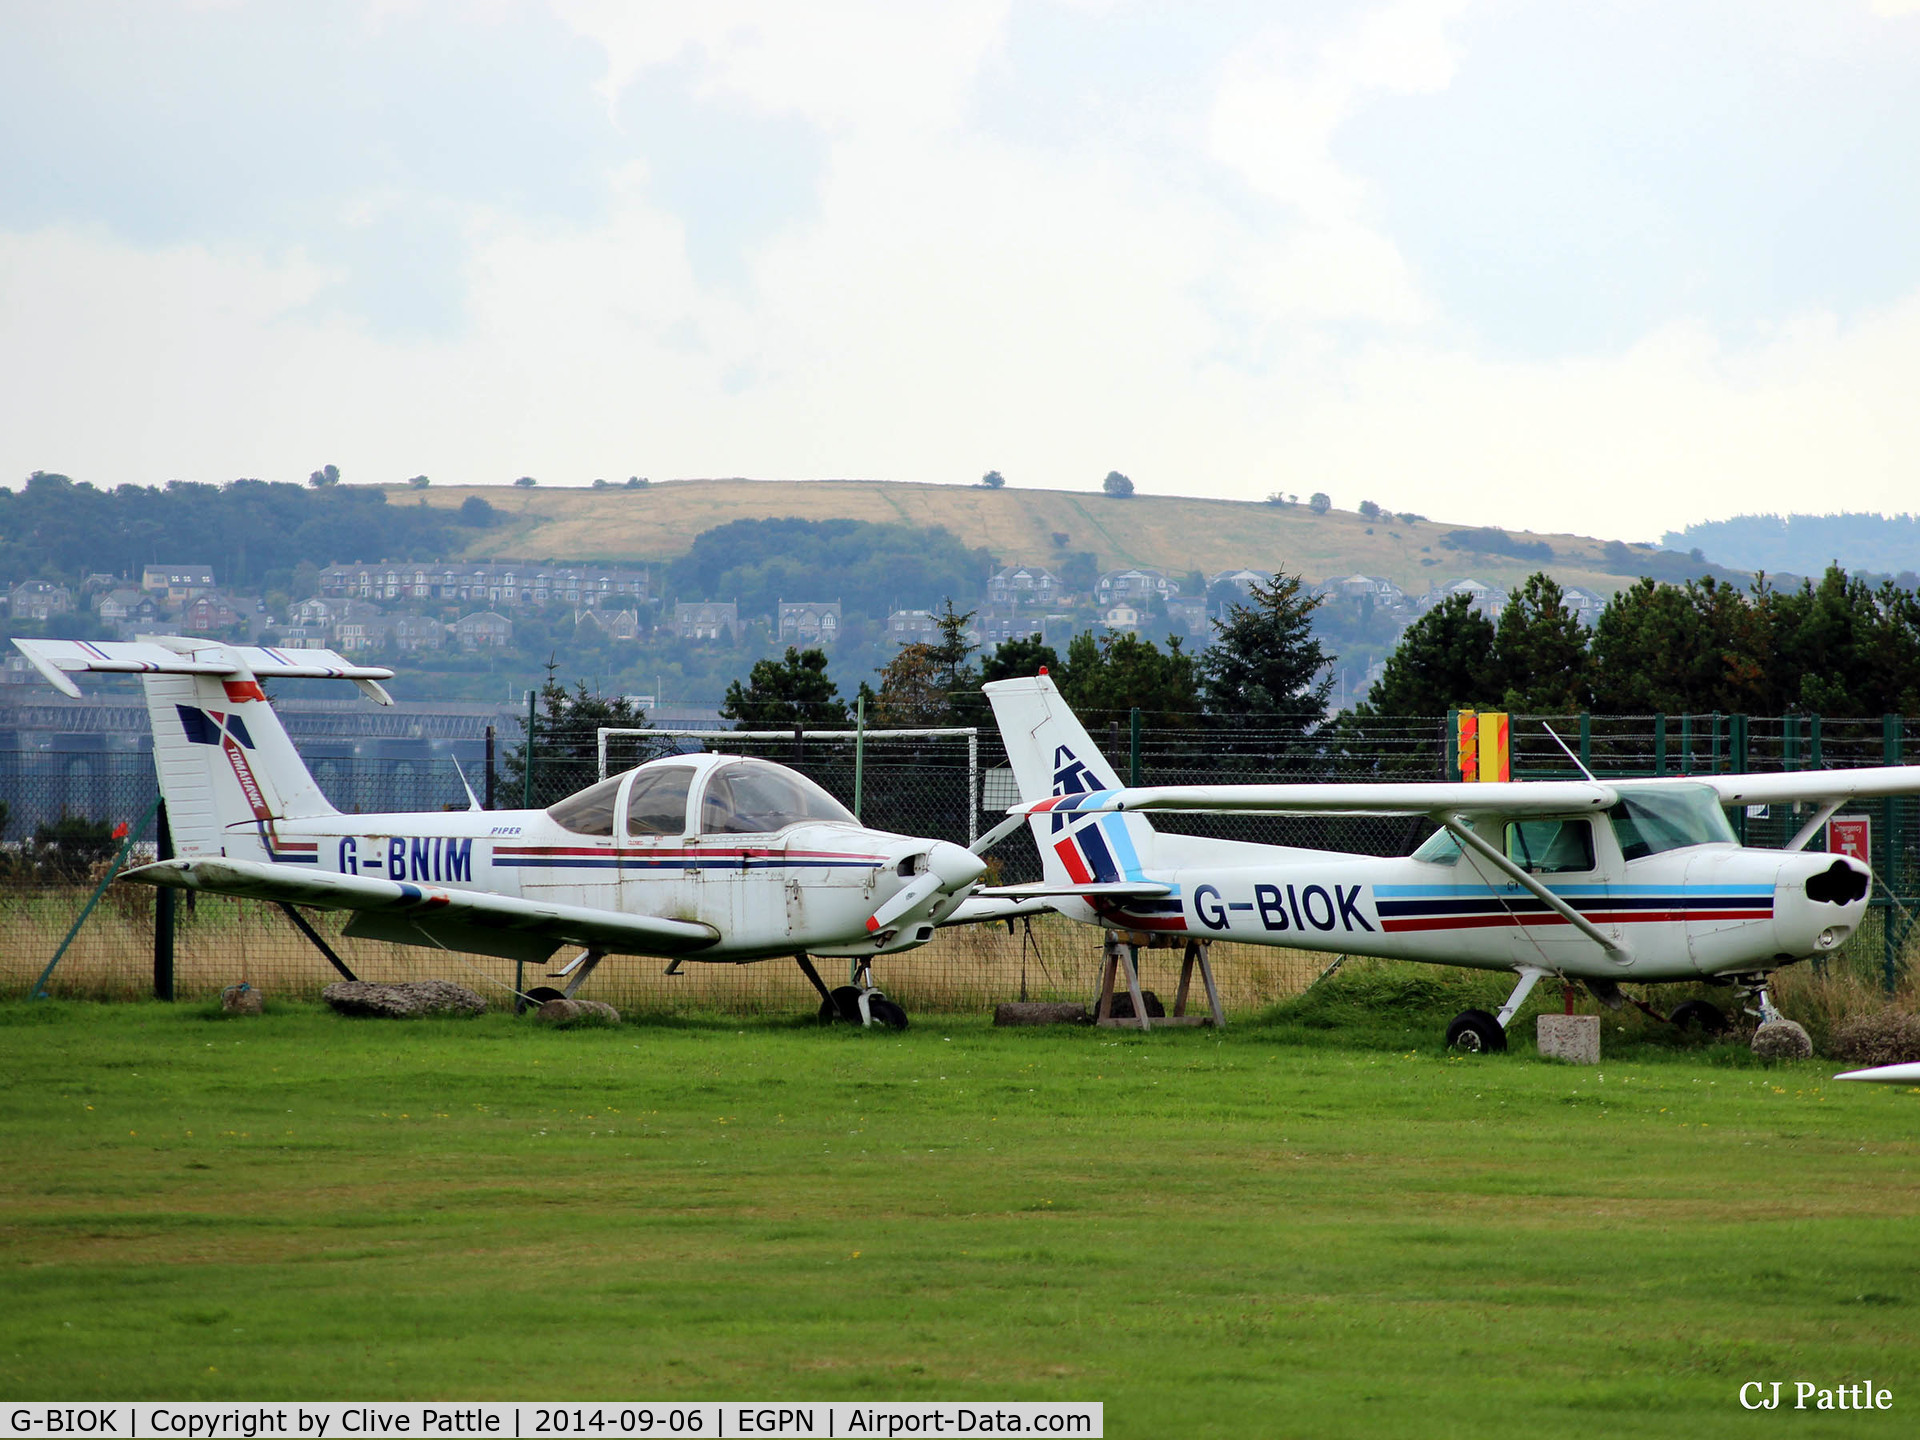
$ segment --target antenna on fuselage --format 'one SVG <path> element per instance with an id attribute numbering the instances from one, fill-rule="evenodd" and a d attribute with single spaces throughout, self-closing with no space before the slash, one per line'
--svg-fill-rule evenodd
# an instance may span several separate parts
<path id="1" fill-rule="evenodd" d="M 480 811 L 484 808 L 464 775 L 464 771 L 456 757 L 451 756 L 456 770 L 470 803 L 469 811 Z"/>
<path id="2" fill-rule="evenodd" d="M 1551 726 L 1542 722 L 1543 728 L 1555 741 L 1588 781 L 1597 783 L 1596 778 L 1578 756 L 1554 730 Z"/>

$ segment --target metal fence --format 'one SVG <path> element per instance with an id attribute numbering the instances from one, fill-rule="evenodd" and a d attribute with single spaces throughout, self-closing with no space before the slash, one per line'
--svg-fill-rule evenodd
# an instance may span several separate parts
<path id="1" fill-rule="evenodd" d="M 23 995 L 53 954 L 118 845 L 114 828 L 139 822 L 157 796 L 150 756 L 136 751 L 0 751 L 0 995 Z M 1308 738 L 1277 724 L 1210 724 L 1198 716 L 1091 712 L 1082 717 L 1123 780 L 1147 784 L 1241 781 L 1438 780 L 1451 775 L 1453 717 L 1332 722 Z M 1721 716 L 1514 717 L 1511 734 L 1515 778 L 1570 778 L 1579 772 L 1545 728 L 1549 726 L 1601 777 L 1848 767 L 1902 762 L 1912 720 Z M 501 808 L 549 804 L 596 780 L 600 770 L 598 727 L 542 729 L 536 737 L 530 776 L 513 735 L 488 766 L 459 768 L 452 759 L 373 759 L 308 753 L 318 784 L 342 811 L 364 813 L 468 806 L 468 785 Z M 998 731 L 983 727 L 972 744 L 965 734 L 905 737 L 869 730 L 860 778 L 860 816 L 869 826 L 963 843 L 999 820 L 1014 797 Z M 884 978 L 922 1008 L 966 1008 L 1018 996 L 1086 998 L 1099 952 L 1095 931 L 1064 924 L 1039 926 L 1041 961 L 1023 935 L 995 927 L 943 932 L 933 945 L 887 963 Z M 273 907 L 201 896 L 179 906 L 176 994 L 198 997 L 242 977 L 278 995 L 313 995 L 335 975 L 317 952 Z M 1872 819 L 1873 912 L 1837 962 L 1894 983 L 1902 971 L 1920 895 L 1920 801 L 1905 798 L 1856 807 Z M 603 964 L 585 992 L 644 1009 L 794 1009 L 812 994 L 790 965 L 698 966 L 668 980 L 648 961 Z M 153 893 L 140 886 L 110 886 L 48 985 L 51 994 L 129 996 L 152 992 Z M 1383 817 L 1156 816 L 1166 830 L 1378 855 L 1407 853 L 1432 828 L 1425 822 Z M 616 770 L 662 753 L 706 747 L 763 756 L 802 771 L 850 806 L 854 800 L 855 760 L 851 736 L 756 736 L 716 732 L 615 738 L 607 762 Z M 431 974 L 504 988 L 513 967 L 506 963 L 339 937 L 340 916 L 320 915 L 312 921 L 358 973 L 371 979 Z M 1311 955 L 1248 949 L 1220 968 L 1230 1003 L 1244 1009 L 1298 989 L 1320 966 Z M 1747 844 L 1781 846 L 1806 818 L 1780 807 L 1732 817 Z M 1024 829 L 1005 839 L 989 857 L 1000 882 L 1038 878 L 1038 857 Z"/>

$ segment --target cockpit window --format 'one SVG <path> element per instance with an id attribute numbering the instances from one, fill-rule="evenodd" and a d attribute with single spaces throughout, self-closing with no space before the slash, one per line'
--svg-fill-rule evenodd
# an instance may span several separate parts
<path id="1" fill-rule="evenodd" d="M 1706 786 L 1686 785 L 1655 788 L 1619 788 L 1620 802 L 1607 812 L 1624 858 L 1630 861 L 1653 854 L 1703 844 L 1738 843 L 1716 794 Z"/>
<path id="2" fill-rule="evenodd" d="M 1590 871 L 1595 867 L 1591 825 L 1586 819 L 1509 821 L 1506 827 L 1506 853 L 1508 858 L 1527 871 L 1536 874 L 1572 873 Z"/>
<path id="3" fill-rule="evenodd" d="M 802 821 L 858 823 L 850 812 L 818 785 L 794 771 L 761 760 L 742 760 L 714 770 L 708 781 L 702 812 L 701 834 L 768 833 Z"/>
<path id="4" fill-rule="evenodd" d="M 594 836 L 612 836 L 618 789 L 624 777 L 616 776 L 585 789 L 549 808 L 548 816 L 564 828 L 579 834 Z"/>
<path id="5" fill-rule="evenodd" d="M 1446 827 L 1437 830 L 1413 852 L 1411 858 L 1426 863 L 1452 866 L 1458 863 L 1461 853 L 1460 843 Z M 1469 820 L 1468 829 L 1474 828 Z"/>
<path id="6" fill-rule="evenodd" d="M 627 804 L 627 827 L 629 835 L 682 835 L 686 830 L 688 794 L 695 768 L 684 764 L 644 770 L 637 773 Z"/>

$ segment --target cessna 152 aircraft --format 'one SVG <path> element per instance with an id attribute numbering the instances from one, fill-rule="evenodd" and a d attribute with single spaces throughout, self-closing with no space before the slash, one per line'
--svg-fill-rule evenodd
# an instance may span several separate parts
<path id="1" fill-rule="evenodd" d="M 970 899 L 986 869 L 975 853 L 951 843 L 867 829 L 825 791 L 797 772 L 763 760 L 705 754 L 658 758 L 543 809 L 342 815 L 327 801 L 286 734 L 259 682 L 293 678 L 348 678 L 377 703 L 393 703 L 379 682 L 393 674 L 323 650 L 234 646 L 187 638 L 148 638 L 132 643 L 15 640 L 26 657 L 64 694 L 80 695 L 67 671 L 141 674 L 176 857 L 128 870 L 122 880 L 353 912 L 346 934 L 542 963 L 562 944 L 581 948 L 562 972 L 570 996 L 608 953 L 727 964 L 792 956 L 822 996 L 822 1017 L 904 1028 L 906 1014 L 872 984 L 866 961 L 923 945 L 940 925 L 1031 912 L 1017 900 Z M 828 990 L 808 956 L 853 957 L 861 983 Z"/>
<path id="2" fill-rule="evenodd" d="M 1622 1004 L 1621 983 L 1705 980 L 1734 983 L 1757 998 L 1761 1016 L 1777 1019 L 1764 987 L 1772 969 L 1837 949 L 1861 922 L 1871 882 L 1869 867 L 1850 857 L 1802 850 L 1842 803 L 1855 799 L 1920 793 L 1920 766 L 1625 781 L 1230 785 L 1125 788 L 1045 674 L 985 685 L 1004 741 L 1044 868 L 1043 883 L 995 891 L 1052 896 L 1055 909 L 1091 925 L 1515 972 L 1519 982 L 1497 1015 L 1468 1009 L 1449 1025 L 1447 1043 L 1474 1051 L 1505 1049 L 1507 1024 L 1543 975 L 1580 980 L 1610 1008 Z M 1439 827 L 1410 857 L 1388 858 L 1176 835 L 1154 830 L 1143 815 L 1153 811 L 1427 817 Z M 1813 803 L 1816 811 L 1783 851 L 1739 846 L 1723 805 Z M 1715 1008 L 1697 1004 L 1691 1013 L 1710 1024 L 1724 1021 Z"/>

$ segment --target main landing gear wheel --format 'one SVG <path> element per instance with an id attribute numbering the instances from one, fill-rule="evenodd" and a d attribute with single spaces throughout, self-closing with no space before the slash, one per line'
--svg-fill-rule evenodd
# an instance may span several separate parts
<path id="1" fill-rule="evenodd" d="M 550 986 L 537 986 L 525 992 L 525 998 L 529 1005 L 535 1008 L 549 1001 L 567 998 L 564 991 Z"/>
<path id="2" fill-rule="evenodd" d="M 1506 1033 L 1494 1015 L 1483 1010 L 1471 1009 L 1461 1013 L 1451 1022 L 1446 1033 L 1447 1046 L 1471 1053 L 1488 1053 L 1503 1052 L 1508 1048 Z"/>
<path id="3" fill-rule="evenodd" d="M 1709 1002 L 1697 1000 L 1688 1000 L 1675 1007 L 1668 1018 L 1675 1028 L 1682 1031 L 1697 1029 L 1707 1034 L 1716 1035 L 1725 1033 L 1729 1027 L 1728 1017 L 1723 1010 Z"/>

